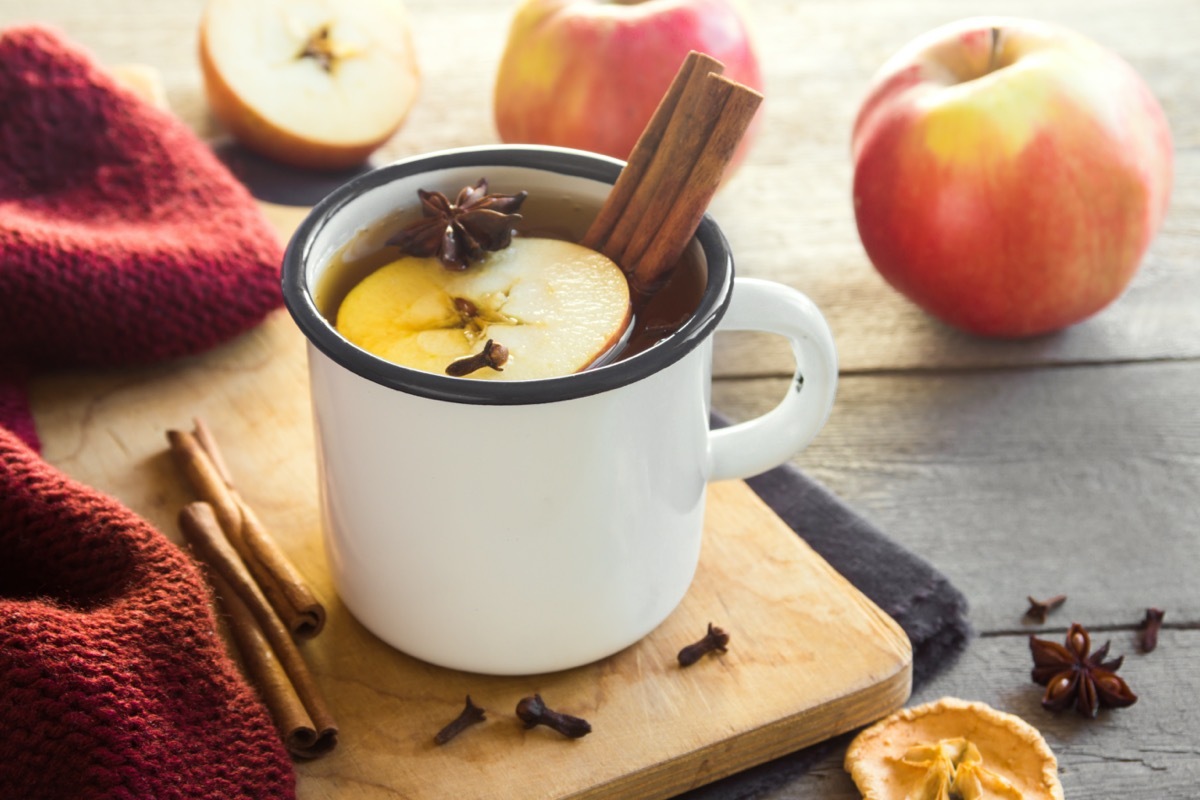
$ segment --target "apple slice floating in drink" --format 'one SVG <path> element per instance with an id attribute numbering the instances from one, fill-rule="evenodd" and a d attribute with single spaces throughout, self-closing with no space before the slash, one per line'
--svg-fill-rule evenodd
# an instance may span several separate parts
<path id="1" fill-rule="evenodd" d="M 503 344 L 509 355 L 500 370 L 483 368 L 469 374 L 473 379 L 526 380 L 568 375 L 592 365 L 620 341 L 632 318 L 630 293 L 625 275 L 613 261 L 598 252 L 564 240 L 516 237 L 507 248 L 493 252 L 464 271 L 447 269 L 437 257 L 404 256 L 372 273 L 349 292 L 338 310 L 336 328 L 354 344 L 382 358 L 407 367 L 443 374 L 451 362 L 480 353 L 489 340 Z"/>

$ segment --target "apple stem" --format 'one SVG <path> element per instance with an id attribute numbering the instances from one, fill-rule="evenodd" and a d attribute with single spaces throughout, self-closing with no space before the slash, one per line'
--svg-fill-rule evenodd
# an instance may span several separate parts
<path id="1" fill-rule="evenodd" d="M 994 72 L 997 68 L 1000 47 L 1001 31 L 999 27 L 992 27 L 990 30 L 990 50 L 987 70 L 987 74 Z"/>

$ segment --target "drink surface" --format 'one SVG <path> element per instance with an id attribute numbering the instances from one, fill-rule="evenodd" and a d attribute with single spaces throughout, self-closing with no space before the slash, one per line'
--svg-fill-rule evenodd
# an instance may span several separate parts
<path id="1" fill-rule="evenodd" d="M 608 353 L 626 332 L 632 316 L 628 283 L 617 265 L 601 254 L 563 239 L 515 238 L 508 248 L 494 252 L 465 270 L 447 270 L 436 257 L 404 256 L 377 269 L 351 289 L 338 310 L 336 327 L 349 341 L 376 355 L 397 364 L 434 373 L 446 373 L 452 363 L 481 352 L 489 340 L 507 349 L 502 364 L 482 363 L 468 373 L 469 377 L 494 380 L 524 380 L 557 377 L 582 370 Z"/>
<path id="2" fill-rule="evenodd" d="M 471 378 L 520 380 L 562 375 L 640 353 L 673 333 L 694 313 L 705 288 L 707 272 L 699 247 L 693 243 L 659 289 L 649 296 L 631 294 L 622 272 L 603 255 L 573 244 L 581 238 L 599 209 L 565 197 L 530 196 L 525 202 L 512 245 L 459 272 L 444 269 L 436 260 L 405 256 L 386 242 L 396 232 L 419 217 L 418 209 L 404 209 L 364 228 L 334 256 L 313 293 L 318 309 L 350 342 L 392 362 L 441 374 L 452 359 L 481 351 L 489 338 L 504 345 L 510 353 L 502 372 L 484 368 L 470 373 Z M 628 314 L 625 318 L 615 308 L 621 302 L 614 275 L 619 277 Z M 571 270 L 542 263 L 553 259 L 577 266 Z M 504 253 L 531 255 L 523 264 Z"/>

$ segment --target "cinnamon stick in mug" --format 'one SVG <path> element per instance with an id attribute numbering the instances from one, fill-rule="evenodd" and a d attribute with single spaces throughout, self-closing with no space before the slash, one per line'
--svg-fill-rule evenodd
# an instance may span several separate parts
<path id="1" fill-rule="evenodd" d="M 598 249 L 621 266 L 634 289 L 643 294 L 651 293 L 684 251 L 695 232 L 763 98 L 758 92 L 722 76 L 723 64 L 694 50 L 685 59 L 668 91 L 635 146 L 612 191 L 583 239 L 583 245 Z"/>

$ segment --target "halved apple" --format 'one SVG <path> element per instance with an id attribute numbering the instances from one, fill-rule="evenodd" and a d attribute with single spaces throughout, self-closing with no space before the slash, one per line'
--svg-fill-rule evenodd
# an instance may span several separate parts
<path id="1" fill-rule="evenodd" d="M 376 270 L 350 291 L 337 312 L 336 329 L 352 343 L 386 360 L 416 369 L 444 374 L 450 362 L 480 353 L 489 339 L 504 346 L 509 353 L 501 371 L 485 367 L 469 374 L 471 378 L 517 380 L 548 378 L 575 373 L 593 364 L 619 342 L 632 320 L 628 282 L 619 267 L 604 255 L 566 240 L 516 237 L 508 248 L 488 254 L 485 259 L 463 271 L 447 270 L 437 258 L 405 256 Z"/>
<path id="2" fill-rule="evenodd" d="M 399 129 L 416 99 L 420 80 L 407 16 L 400 0 L 209 0 L 202 20 L 199 41 L 200 59 L 208 100 L 214 114 L 244 146 L 266 156 L 296 166 L 325 169 L 343 168 L 360 164 Z"/>

